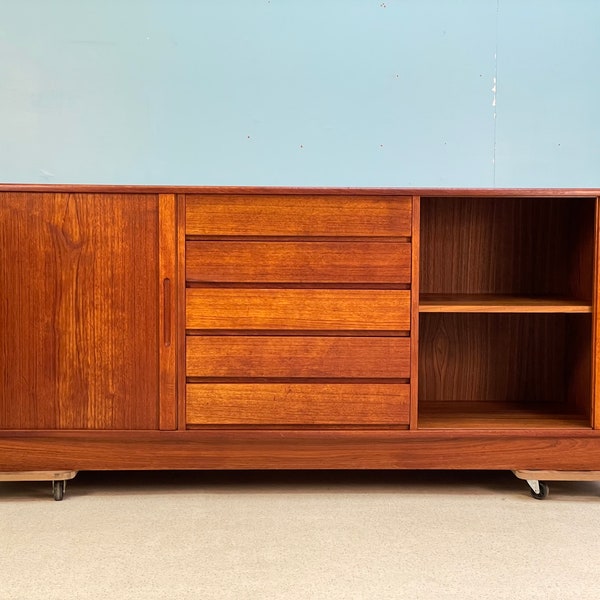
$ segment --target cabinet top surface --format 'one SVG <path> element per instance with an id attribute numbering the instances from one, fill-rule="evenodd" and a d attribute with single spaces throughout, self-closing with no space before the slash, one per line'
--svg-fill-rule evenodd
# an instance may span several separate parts
<path id="1" fill-rule="evenodd" d="M 142 193 L 163 194 L 196 194 L 295 195 L 394 195 L 430 197 L 470 196 L 499 197 L 522 196 L 554 197 L 558 196 L 573 197 L 593 197 L 600 196 L 600 188 L 376 188 L 326 187 L 261 187 L 205 186 L 113 185 L 68 184 L 42 184 L 0 183 L 0 192 L 85 193 L 101 193 L 138 194 Z"/>

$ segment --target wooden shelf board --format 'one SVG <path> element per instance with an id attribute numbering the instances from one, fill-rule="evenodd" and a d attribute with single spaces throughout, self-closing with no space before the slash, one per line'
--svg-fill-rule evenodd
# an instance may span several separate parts
<path id="1" fill-rule="evenodd" d="M 548 296 L 525 296 L 482 294 L 421 294 L 419 304 L 419 312 L 482 313 L 592 313 L 592 304 L 576 299 Z"/>
<path id="2" fill-rule="evenodd" d="M 523 405 L 512 403 L 480 402 L 448 402 L 424 402 L 420 404 L 419 421 L 419 429 L 559 429 L 568 428 L 587 429 L 591 427 L 589 419 L 583 415 L 551 405 L 537 404 Z"/>

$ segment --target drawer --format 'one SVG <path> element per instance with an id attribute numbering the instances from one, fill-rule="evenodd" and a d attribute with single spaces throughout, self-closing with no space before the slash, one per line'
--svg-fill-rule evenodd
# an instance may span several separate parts
<path id="1" fill-rule="evenodd" d="M 405 337 L 271 336 L 188 336 L 186 347 L 186 375 L 190 378 L 392 378 L 408 379 L 410 375 L 410 338 Z"/>
<path id="2" fill-rule="evenodd" d="M 186 290 L 186 329 L 215 330 L 381 330 L 408 331 L 410 327 L 410 290 L 294 289 L 257 289 L 198 288 Z"/>
<path id="3" fill-rule="evenodd" d="M 339 241 L 333 242 L 301 241 L 271 242 L 251 241 L 189 241 L 186 245 L 186 279 L 191 282 L 295 283 L 353 283 L 408 284 L 411 280 L 411 244 L 406 242 L 382 241 L 349 242 Z"/>
<path id="4" fill-rule="evenodd" d="M 297 194 L 276 195 L 206 194 L 191 194 L 186 196 L 186 234 L 200 236 L 294 236 L 309 237 L 320 236 L 335 237 L 354 236 L 378 237 L 411 236 L 411 214 L 412 198 L 408 196 L 384 196 L 376 195 L 354 196 L 303 195 Z"/>
<path id="5" fill-rule="evenodd" d="M 396 425 L 409 424 L 410 385 L 406 384 L 337 383 L 329 384 L 297 383 L 208 383 L 204 384 L 188 384 L 186 390 L 186 417 L 188 426 L 201 425 Z"/>

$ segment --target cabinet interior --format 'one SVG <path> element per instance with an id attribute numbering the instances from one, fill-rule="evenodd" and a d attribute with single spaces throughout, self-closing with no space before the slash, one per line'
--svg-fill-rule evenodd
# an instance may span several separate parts
<path id="1" fill-rule="evenodd" d="M 590 427 L 592 387 L 592 320 L 595 208 L 594 199 L 556 198 L 469 198 L 421 198 L 420 214 L 419 388 L 418 397 L 420 427 L 466 428 L 471 427 Z"/>

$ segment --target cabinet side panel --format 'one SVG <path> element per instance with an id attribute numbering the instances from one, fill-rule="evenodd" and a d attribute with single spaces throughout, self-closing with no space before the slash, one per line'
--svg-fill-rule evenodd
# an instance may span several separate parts
<path id="1" fill-rule="evenodd" d="M 158 202 L 156 196 L 142 195 L 5 193 L 0 196 L 0 328 L 3 332 L 0 350 L 0 428 L 13 429 L 149 429 L 157 427 L 158 369 Z"/>
<path id="2" fill-rule="evenodd" d="M 600 367 L 600 329 L 599 306 L 600 272 L 599 264 L 600 258 L 600 198 L 597 198 L 595 205 L 595 245 L 594 268 L 593 312 L 594 325 L 593 323 L 592 380 L 592 424 L 595 429 L 600 429 L 600 408 L 598 405 L 600 402 L 600 378 L 598 374 Z"/>
<path id="3" fill-rule="evenodd" d="M 420 284 L 420 197 L 414 195 L 412 207 L 412 227 L 411 246 L 412 250 L 411 261 L 412 274 L 411 275 L 411 301 L 410 305 L 411 315 L 411 372 L 410 379 L 411 387 L 410 410 L 410 428 L 415 430 L 418 426 L 418 405 L 419 375 L 419 318 Z"/>

